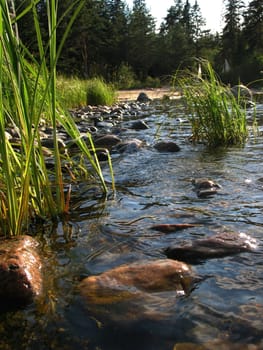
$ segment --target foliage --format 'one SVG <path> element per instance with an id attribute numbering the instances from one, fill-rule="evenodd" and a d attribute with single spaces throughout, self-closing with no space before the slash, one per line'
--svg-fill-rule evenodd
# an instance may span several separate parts
<path id="1" fill-rule="evenodd" d="M 128 51 L 129 63 L 133 70 L 136 74 L 139 80 L 143 80 L 148 76 L 154 62 L 155 34 L 155 23 L 154 19 L 147 8 L 145 0 L 134 0 L 132 13 L 130 14 L 128 22 Z"/>
<path id="2" fill-rule="evenodd" d="M 242 145 L 245 141 L 247 137 L 246 116 L 245 110 L 242 109 L 238 101 L 231 92 L 229 88 L 223 85 L 217 77 L 210 63 L 205 60 L 200 62 L 204 77 L 198 76 L 189 71 L 183 73 L 181 78 L 178 74 L 174 79 L 174 83 L 179 85 L 183 92 L 188 106 L 194 142 L 201 141 L 206 143 L 211 147 L 235 145 Z"/>
<path id="3" fill-rule="evenodd" d="M 93 78 L 95 79 L 90 80 L 87 82 L 86 95 L 87 99 L 86 101 L 88 105 L 111 105 L 115 102 L 116 98 L 116 94 L 114 88 L 111 86 L 106 84 L 102 79 L 98 78 Z"/>
<path id="4" fill-rule="evenodd" d="M 60 153 L 59 141 L 57 134 L 57 126 L 62 126 L 69 136 L 75 140 L 83 156 L 87 161 L 86 175 L 95 180 L 100 181 L 103 191 L 107 190 L 97 158 L 92 155 L 90 149 L 81 139 L 78 129 L 70 115 L 58 104 L 56 86 L 56 64 L 67 34 L 82 6 L 82 1 L 73 1 L 69 10 L 74 8 L 75 10 L 61 40 L 57 43 L 56 32 L 58 20 L 56 16 L 57 0 L 46 0 L 46 7 L 48 22 L 49 43 L 46 48 L 43 42 L 37 13 L 36 2 L 32 1 L 17 17 L 14 8 L 9 7 L 10 2 L 6 0 L 0 0 L 0 34 L 1 38 L 0 49 L 0 166 L 0 196 L 1 200 L 0 211 L 0 233 L 10 236 L 26 232 L 33 220 L 38 218 L 56 220 L 58 216 L 68 213 L 70 196 L 70 184 L 74 179 L 74 172 L 79 170 L 77 164 Z M 29 52 L 20 39 L 17 24 L 22 17 L 32 11 L 38 50 L 37 55 L 40 59 L 40 65 L 36 60 L 34 55 Z M 48 169 L 46 165 L 45 151 L 41 141 L 40 126 L 43 121 L 52 127 L 54 170 Z M 17 140 L 10 139 L 7 133 L 9 129 L 17 131 Z M 72 168 L 69 174 L 65 174 L 63 165 L 65 161 L 70 163 Z M 90 136 L 88 135 L 90 147 L 94 151 L 94 147 Z M 4 89 L 8 86 L 8 92 Z"/>
<path id="5" fill-rule="evenodd" d="M 213 33 L 204 27 L 205 23 L 197 0 L 175 0 L 173 5 L 169 8 L 159 28 L 156 27 L 155 20 L 146 5 L 146 0 L 134 0 L 133 5 L 130 9 L 124 0 L 83 0 L 83 6 L 76 22 L 72 26 L 57 63 L 58 72 L 63 75 L 80 77 L 82 79 L 89 79 L 99 76 L 109 82 L 117 83 L 116 74 L 125 66 L 130 67 L 135 76 L 131 79 L 131 75 L 126 79 L 121 79 L 121 88 L 128 88 L 138 86 L 138 81 L 143 82 L 148 76 L 162 78 L 171 75 L 181 67 L 187 68 L 194 67 L 193 57 L 201 57 L 210 61 L 225 81 L 236 84 L 245 75 L 247 82 L 257 79 L 262 67 L 256 71 L 253 65 L 254 57 L 262 56 L 263 14 L 263 0 L 225 0 L 221 2 L 225 5 L 224 18 L 224 26 L 220 33 Z M 31 11 L 23 14 L 17 23 L 22 41 L 30 52 L 34 53 L 34 58 L 40 60 L 34 26 L 34 22 Z M 71 0 L 63 0 L 58 3 L 58 16 L 61 20 L 56 31 L 57 41 L 60 42 L 74 11 Z M 37 0 L 36 10 L 43 41 L 47 46 L 48 42 L 48 21 L 46 11 L 46 0 Z M 14 0 L 17 8 L 19 17 L 30 4 L 32 0 Z M 223 69 L 226 58 L 229 63 L 231 70 L 226 74 Z M 254 75 L 249 77 L 250 70 Z M 126 80 L 128 86 L 123 86 Z M 246 71 L 242 70 L 245 65 Z"/>
<path id="6" fill-rule="evenodd" d="M 123 62 L 115 73 L 113 77 L 114 85 L 119 89 L 129 89 L 135 87 L 137 83 L 136 79 L 136 75 L 133 70 L 132 67 L 127 64 L 124 63 Z"/>

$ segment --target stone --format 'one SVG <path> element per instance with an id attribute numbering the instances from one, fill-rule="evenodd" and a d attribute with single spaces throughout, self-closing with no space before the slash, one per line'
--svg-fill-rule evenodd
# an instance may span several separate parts
<path id="1" fill-rule="evenodd" d="M 213 181 L 209 179 L 205 178 L 200 178 L 198 179 L 194 179 L 192 180 L 192 184 L 193 184 L 196 190 L 201 190 L 213 188 L 221 188 L 221 186 Z"/>
<path id="2" fill-rule="evenodd" d="M 207 238 L 202 239 L 198 239 L 189 243 L 187 243 L 181 246 L 169 247 L 165 250 L 165 254 L 168 258 L 173 259 L 180 260 L 189 263 L 198 263 L 206 259 L 219 258 L 244 252 L 250 252 L 254 250 L 257 246 L 256 240 L 252 238 L 244 233 L 228 232 L 217 234 Z"/>
<path id="3" fill-rule="evenodd" d="M 231 91 L 235 98 L 239 98 L 244 99 L 248 101 L 251 101 L 253 95 L 251 90 L 247 87 L 241 84 L 237 85 L 236 85 L 232 87 L 231 86 Z"/>
<path id="4" fill-rule="evenodd" d="M 196 227 L 198 225 L 193 224 L 183 223 L 179 224 L 180 223 L 176 224 L 160 224 L 154 225 L 150 227 L 151 229 L 165 233 L 170 233 L 175 232 L 180 230 L 184 230 L 184 229 Z"/>
<path id="5" fill-rule="evenodd" d="M 220 185 L 209 179 L 204 178 L 200 178 L 198 179 L 193 179 L 192 182 L 193 186 L 194 184 L 194 189 L 196 193 L 199 198 L 205 198 L 214 195 L 218 193 L 218 189 L 222 188 L 221 187 Z"/>
<path id="6" fill-rule="evenodd" d="M 101 311 L 104 313 L 107 305 L 107 311 L 111 304 L 113 308 L 108 316 L 112 319 L 125 320 L 131 319 L 135 320 L 149 318 L 161 317 L 160 307 L 156 309 L 157 305 L 163 304 L 163 313 L 170 313 L 176 298 L 187 294 L 192 290 L 194 281 L 194 276 L 190 267 L 186 264 L 179 261 L 167 259 L 160 259 L 158 260 L 143 260 L 114 268 L 96 276 L 90 276 L 82 280 L 79 285 L 79 290 L 86 304 L 91 312 L 97 314 Z M 117 312 L 120 307 L 124 313 Z M 167 310 L 164 305 L 167 302 Z M 166 299 L 163 300 L 164 295 Z"/>
<path id="7" fill-rule="evenodd" d="M 0 244 L 0 279 L 1 281 L 0 296 L 1 303 L 11 302 L 13 304 L 27 304 L 32 302 L 35 297 L 39 296 L 42 290 L 42 277 L 41 270 L 42 266 L 40 257 L 38 253 L 38 244 L 36 240 L 29 236 L 19 236 L 14 238 L 2 240 Z"/>
<path id="8" fill-rule="evenodd" d="M 149 128 L 149 126 L 145 123 L 147 122 L 140 120 L 138 120 L 136 121 L 131 124 L 131 128 L 135 130 L 144 130 Z"/>
<path id="9" fill-rule="evenodd" d="M 95 147 L 107 148 L 108 149 L 114 146 L 120 142 L 121 142 L 121 139 L 117 136 L 113 134 L 107 134 L 105 135 L 104 135 L 94 139 L 94 143 Z"/>
<path id="10" fill-rule="evenodd" d="M 154 145 L 154 148 L 160 152 L 176 152 L 180 151 L 180 147 L 174 142 L 170 141 L 160 141 Z"/>
<path id="11" fill-rule="evenodd" d="M 151 100 L 146 93 L 142 92 L 138 95 L 137 100 L 137 102 L 144 103 L 151 101 Z"/>
<path id="12" fill-rule="evenodd" d="M 252 108 L 256 105 L 255 104 L 252 99 L 253 99 L 253 94 L 251 90 L 247 87 L 241 84 L 240 85 L 236 85 L 231 88 L 231 91 L 234 96 L 236 99 L 243 107 Z"/>
<path id="13" fill-rule="evenodd" d="M 117 144 L 114 148 L 115 151 L 122 153 L 126 152 L 127 153 L 131 153 L 136 152 L 142 147 L 143 143 L 141 140 L 137 139 L 133 139 L 129 140 L 123 141 Z"/>

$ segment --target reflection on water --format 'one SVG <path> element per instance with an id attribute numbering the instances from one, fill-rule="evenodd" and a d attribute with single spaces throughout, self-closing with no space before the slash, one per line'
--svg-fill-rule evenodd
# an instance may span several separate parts
<path id="1" fill-rule="evenodd" d="M 263 299 L 263 260 L 262 241 L 263 211 L 262 158 L 263 136 L 251 137 L 244 148 L 235 147 L 210 151 L 201 145 L 193 145 L 189 142 L 190 126 L 186 123 L 183 107 L 172 106 L 173 110 L 160 106 L 143 118 L 151 128 L 142 131 L 126 130 L 121 137 L 142 139 L 146 145 L 140 151 L 128 154 L 114 155 L 113 160 L 117 192 L 115 198 L 108 200 L 101 198 L 95 188 L 84 183 L 78 188 L 79 196 L 73 197 L 70 222 L 51 229 L 44 233 L 42 243 L 46 264 L 47 294 L 37 305 L 32 305 L 25 310 L 13 311 L 1 314 L 0 333 L 0 349 L 114 349 L 152 349 L 156 350 L 181 349 L 199 349 L 192 344 L 203 344 L 203 349 L 243 349 L 238 345 L 254 344 L 253 349 L 263 349 L 262 323 Z M 165 248 L 226 231 L 243 232 L 258 241 L 257 251 L 206 261 L 193 267 L 200 280 L 195 289 L 186 297 L 174 299 L 168 292 L 145 307 L 155 307 L 159 312 L 160 317 L 146 320 L 133 320 L 132 316 L 124 322 L 110 321 L 111 306 L 105 307 L 105 316 L 97 317 L 87 312 L 79 296 L 76 286 L 83 277 L 100 273 L 114 267 L 142 259 L 154 259 L 165 258 L 163 252 Z M 223 187 L 216 196 L 205 198 L 198 198 L 193 190 L 192 178 L 209 177 Z M 185 230 L 166 234 L 151 230 L 151 226 L 166 223 L 191 223 L 196 225 Z M 159 153 L 152 147 L 156 141 L 173 139 L 182 147 L 179 153 Z M 259 126 L 263 119 L 263 108 L 259 104 L 256 110 Z M 110 180 L 110 175 L 105 167 L 105 178 Z M 169 317 L 161 317 L 169 311 Z M 118 314 L 124 312 L 120 307 Z"/>

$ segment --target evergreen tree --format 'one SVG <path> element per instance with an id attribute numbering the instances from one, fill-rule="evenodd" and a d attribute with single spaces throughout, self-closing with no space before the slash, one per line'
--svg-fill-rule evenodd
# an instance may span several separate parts
<path id="1" fill-rule="evenodd" d="M 146 6 L 145 0 L 134 0 L 133 5 L 132 12 L 130 13 L 128 27 L 128 51 L 129 63 L 134 70 L 137 76 L 142 80 L 146 78 L 150 72 L 155 60 L 154 61 L 155 43 L 156 36 L 155 29 L 155 21 L 151 14 Z"/>
<path id="2" fill-rule="evenodd" d="M 197 1 L 198 0 L 195 0 L 195 2 L 191 10 L 190 14 L 192 29 L 192 36 L 195 43 L 197 43 L 199 39 L 200 39 L 205 35 L 207 34 L 207 31 L 204 31 L 203 28 L 205 26 L 206 22 L 202 15 L 200 7 Z"/>
<path id="3" fill-rule="evenodd" d="M 193 61 L 193 57 L 196 57 L 200 53 L 198 41 L 200 40 L 203 34 L 202 27 L 205 23 L 202 17 L 199 5 L 196 0 L 193 6 L 191 6 L 189 1 L 187 0 L 183 4 L 182 0 L 175 0 L 174 5 L 170 7 L 164 21 L 161 26 L 160 33 L 163 42 L 165 46 L 164 48 L 167 71 L 164 73 L 168 74 L 177 69 L 179 65 L 183 67 L 191 65 Z"/>
<path id="4" fill-rule="evenodd" d="M 241 29 L 242 9 L 244 8 L 244 4 L 243 0 L 224 0 L 226 5 L 225 6 L 225 13 L 224 17 L 225 21 L 225 25 L 223 29 L 222 42 L 222 55 L 224 59 L 227 59 L 231 66 L 237 66 L 240 62 L 240 54 L 242 49 L 241 44 Z"/>
<path id="5" fill-rule="evenodd" d="M 255 50 L 259 53 L 263 54 L 263 0 L 254 0 L 249 3 L 247 10 L 246 9 L 244 16 L 244 29 L 243 31 L 246 44 L 246 49 L 250 52 Z"/>
<path id="6" fill-rule="evenodd" d="M 109 13 L 109 17 L 108 38 L 107 37 L 108 43 L 106 53 L 106 57 L 107 62 L 110 67 L 111 75 L 116 71 L 123 62 L 127 62 L 128 58 L 127 50 L 128 30 L 128 10 L 125 4 L 122 0 L 108 0 L 107 4 Z"/>
<path id="7" fill-rule="evenodd" d="M 59 62 L 58 68 L 61 72 L 65 72 L 68 74 L 75 74 L 87 78 L 96 75 L 105 75 L 107 70 L 106 53 L 108 49 L 109 16 L 106 0 L 87 0 L 70 33 L 67 40 Z M 59 12 L 63 14 L 63 8 L 65 9 L 72 0 L 65 0 L 61 2 Z M 58 31 L 58 37 L 62 34 L 64 29 L 64 28 L 62 23 Z M 64 19 L 64 26 L 67 22 L 67 18 Z"/>

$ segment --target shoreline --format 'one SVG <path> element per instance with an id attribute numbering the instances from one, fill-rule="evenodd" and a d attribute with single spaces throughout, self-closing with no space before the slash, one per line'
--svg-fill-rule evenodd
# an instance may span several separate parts
<path id="1" fill-rule="evenodd" d="M 181 96 L 179 91 L 174 91 L 170 88 L 163 87 L 165 88 L 148 88 L 125 90 L 121 90 L 117 91 L 118 101 L 122 102 L 125 101 L 131 101 L 136 100 L 139 94 L 143 92 L 144 93 L 151 99 L 160 99 L 164 97 L 164 96 L 168 96 L 171 98 L 178 98 Z"/>

